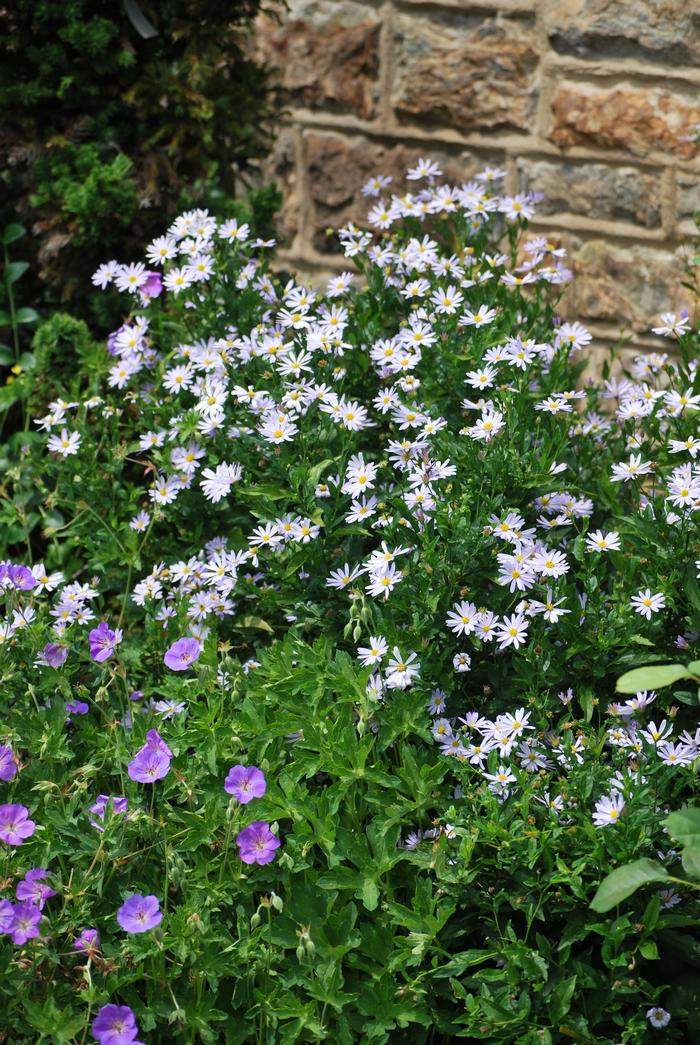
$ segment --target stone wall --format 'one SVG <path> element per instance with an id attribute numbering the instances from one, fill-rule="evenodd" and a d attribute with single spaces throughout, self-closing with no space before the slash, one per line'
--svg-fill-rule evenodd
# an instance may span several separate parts
<path id="1" fill-rule="evenodd" d="M 289 0 L 289 11 L 281 24 L 261 18 L 257 46 L 279 69 L 293 104 L 267 173 L 276 176 L 286 196 L 281 225 L 285 243 L 284 258 L 299 271 L 320 275 L 346 264 L 326 230 L 349 219 L 360 220 L 367 209 L 358 189 L 374 173 L 400 174 L 420 155 L 440 160 L 447 175 L 462 180 L 488 163 L 506 168 L 506 191 L 538 190 L 545 194 L 532 227 L 554 236 L 569 250 L 576 276 L 565 309 L 587 324 L 601 341 L 616 337 L 622 327 L 637 341 L 646 341 L 651 317 L 688 303 L 683 281 L 683 237 L 692 231 L 691 213 L 700 207 L 700 174 L 695 143 L 682 140 L 700 120 L 700 9 L 684 0 L 452 0 Z"/>

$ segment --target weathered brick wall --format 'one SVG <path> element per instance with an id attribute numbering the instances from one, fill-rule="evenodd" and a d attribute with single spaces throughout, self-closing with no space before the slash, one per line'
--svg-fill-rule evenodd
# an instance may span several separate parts
<path id="1" fill-rule="evenodd" d="M 487 0 L 475 4 L 465 0 L 289 0 L 289 14 L 281 25 L 261 19 L 258 37 L 260 49 L 277 65 L 294 102 L 288 126 L 282 127 L 270 169 L 284 189 L 285 256 L 300 272 L 326 273 L 343 262 L 326 230 L 349 219 L 360 220 L 367 209 L 358 189 L 370 175 L 381 172 L 398 176 L 421 154 L 440 160 L 446 174 L 460 180 L 489 163 L 506 168 L 506 191 L 538 190 L 546 194 L 532 227 L 557 237 L 569 251 L 576 277 L 568 296 L 567 311 L 586 322 L 602 341 L 616 336 L 622 327 L 644 341 L 651 316 L 687 303 L 682 264 L 683 236 L 692 230 L 691 213 L 700 206 L 700 174 L 695 143 L 680 140 L 700 121 L 700 8 L 687 0 Z"/>

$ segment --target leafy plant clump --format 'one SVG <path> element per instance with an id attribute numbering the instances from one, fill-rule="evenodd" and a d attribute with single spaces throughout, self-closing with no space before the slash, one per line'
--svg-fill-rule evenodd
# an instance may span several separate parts
<path id="1" fill-rule="evenodd" d="M 5 115 L 1 147 L 4 221 L 23 220 L 33 231 L 31 271 L 43 281 L 32 288 L 47 304 L 70 303 L 82 317 L 89 304 L 89 276 L 106 252 L 133 253 L 184 206 L 226 204 L 271 146 L 274 122 L 282 99 L 267 67 L 256 61 L 247 42 L 263 0 L 239 0 L 234 4 L 213 0 L 137 2 L 18 0 L 0 11 L 5 49 L 0 74 L 0 104 Z M 272 4 L 269 13 L 284 9 Z"/>
<path id="2" fill-rule="evenodd" d="M 691 668 L 618 699 L 614 683 L 623 672 L 699 660 L 698 336 L 688 317 L 666 314 L 654 330 L 673 339 L 674 353 L 641 353 L 613 376 L 587 374 L 591 334 L 557 315 L 557 301 L 570 276 L 562 248 L 526 231 L 535 201 L 499 191 L 500 170 L 488 169 L 467 185 L 447 185 L 436 165 L 421 161 L 395 196 L 382 175 L 367 184 L 369 232 L 348 224 L 339 239 L 358 270 L 333 277 L 323 293 L 270 271 L 270 242 L 236 219 L 219 222 L 201 208 L 183 213 L 148 245 L 145 261 L 106 261 L 92 278 L 108 294 L 120 293 L 124 320 L 103 349 L 60 316 L 35 347 L 53 361 L 51 386 L 33 388 L 34 430 L 7 482 L 4 521 L 23 535 L 0 570 L 7 611 L 0 632 L 3 714 L 0 736 L 0 1026 L 12 1041 L 192 1043 L 279 1042 L 641 1042 L 687 1040 L 697 1006 L 697 899 L 674 891 L 684 858 L 663 826 L 669 811 L 697 803 L 698 701 Z M 658 873 L 618 897 L 616 910 L 590 907 L 602 878 L 631 861 L 653 862 Z M 75 337 L 90 367 L 61 366 L 64 337 Z"/>

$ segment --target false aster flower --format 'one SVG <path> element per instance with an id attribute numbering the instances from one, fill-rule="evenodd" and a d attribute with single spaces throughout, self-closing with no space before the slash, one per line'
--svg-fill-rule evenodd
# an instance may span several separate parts
<path id="1" fill-rule="evenodd" d="M 670 1021 L 671 1015 L 668 1011 L 660 1007 L 652 1007 L 647 1011 L 646 1016 L 650 1023 L 654 1028 L 659 1029 L 666 1027 Z"/>
<path id="2" fill-rule="evenodd" d="M 164 719 L 171 719 L 180 714 L 185 710 L 185 702 L 171 699 L 156 701 L 153 709 L 158 712 Z"/>
<path id="3" fill-rule="evenodd" d="M 35 822 L 29 819 L 29 811 L 25 805 L 11 803 L 0 805 L 0 839 L 10 845 L 19 845 L 34 834 L 36 827 Z"/>
<path id="4" fill-rule="evenodd" d="M 189 637 L 184 637 L 179 639 L 169 647 L 164 656 L 164 662 L 166 666 L 175 671 L 184 671 L 199 658 L 201 651 L 200 644 L 196 639 Z"/>
<path id="5" fill-rule="evenodd" d="M 282 843 L 271 831 L 268 823 L 264 821 L 255 821 L 241 831 L 236 838 L 241 860 L 247 864 L 267 864 L 275 858 L 275 851 Z"/>
<path id="6" fill-rule="evenodd" d="M 226 792 L 232 795 L 242 804 L 246 804 L 255 798 L 261 797 L 266 792 L 266 781 L 263 772 L 255 766 L 236 765 L 230 769 L 224 783 L 224 788 Z"/>
<path id="7" fill-rule="evenodd" d="M 154 895 L 143 896 L 139 894 L 134 894 L 126 900 L 117 912 L 117 921 L 121 928 L 130 933 L 140 933 L 148 931 L 158 925 L 162 920 L 163 915 L 159 908 L 158 898 Z"/>

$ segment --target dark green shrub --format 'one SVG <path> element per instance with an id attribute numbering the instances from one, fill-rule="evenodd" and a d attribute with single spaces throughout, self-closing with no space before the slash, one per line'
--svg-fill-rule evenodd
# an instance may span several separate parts
<path id="1" fill-rule="evenodd" d="M 164 220 L 190 205 L 212 206 L 235 195 L 238 183 L 268 151 L 280 98 L 267 70 L 247 50 L 247 38 L 263 0 L 192 0 L 115 4 L 102 0 L 18 0 L 0 9 L 0 31 L 5 42 L 5 57 L 0 66 L 0 97 L 4 127 L 0 145 L 5 220 L 24 219 L 33 234 L 30 267 L 44 283 L 39 295 L 49 304 L 69 302 L 82 308 L 88 294 L 90 273 L 110 254 L 126 259 L 163 227 Z"/>

